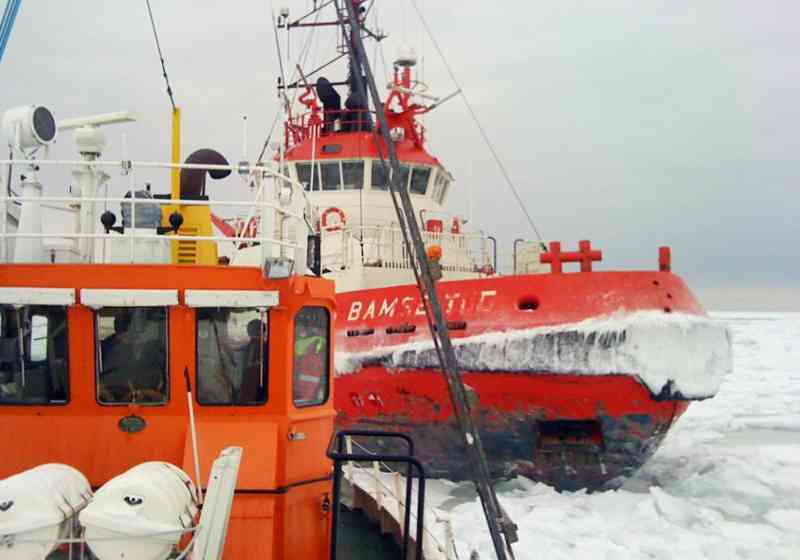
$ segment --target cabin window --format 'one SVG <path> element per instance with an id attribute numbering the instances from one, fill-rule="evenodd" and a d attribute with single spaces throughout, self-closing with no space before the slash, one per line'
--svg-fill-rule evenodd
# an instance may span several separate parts
<path id="1" fill-rule="evenodd" d="M 388 176 L 385 170 L 384 164 L 379 160 L 373 160 L 371 167 L 372 168 L 371 175 L 371 185 L 373 189 L 382 190 L 388 190 Z M 388 168 L 388 161 L 385 167 Z"/>
<path id="2" fill-rule="evenodd" d="M 319 192 L 321 183 L 319 171 L 319 166 L 315 164 L 315 172 L 313 180 L 313 186 L 312 184 L 311 163 L 298 163 L 296 167 L 298 180 L 302 184 L 303 184 L 306 191 L 314 190 Z"/>
<path id="3" fill-rule="evenodd" d="M 328 310 L 323 307 L 305 307 L 296 314 L 294 330 L 295 334 L 293 373 L 293 398 L 295 406 L 301 407 L 323 404 L 328 398 L 330 337 L 330 316 Z"/>
<path id="4" fill-rule="evenodd" d="M 130 403 L 163 404 L 168 400 L 167 307 L 104 307 L 96 311 L 97 399 L 102 404 L 126 404 Z"/>
<path id="5" fill-rule="evenodd" d="M 438 203 L 441 204 L 443 203 L 446 197 L 446 195 L 450 185 L 450 181 L 445 181 L 442 186 L 438 197 L 437 200 Z"/>
<path id="6" fill-rule="evenodd" d="M 203 405 L 258 405 L 267 401 L 268 336 L 268 311 L 256 308 L 197 308 L 197 401 Z"/>
<path id="7" fill-rule="evenodd" d="M 432 195 L 433 198 L 437 203 L 442 204 L 450 183 L 447 173 L 442 169 L 438 169 L 434 183 Z"/>
<path id="8" fill-rule="evenodd" d="M 339 163 L 340 162 L 337 161 L 333 162 L 329 162 L 321 163 L 322 190 L 328 191 L 341 189 L 341 181 Z"/>
<path id="9" fill-rule="evenodd" d="M 412 172 L 410 186 L 410 192 L 416 194 L 424 195 L 426 194 L 431 171 L 431 167 L 415 167 Z"/>
<path id="10" fill-rule="evenodd" d="M 0 310 L 0 405 L 21 404 L 66 404 L 69 393 L 67 342 L 67 312 L 64 306 L 21 306 L 1 305 Z"/>
<path id="11" fill-rule="evenodd" d="M 360 190 L 363 188 L 364 172 L 364 161 L 346 161 L 342 163 L 342 170 L 343 188 L 346 190 Z"/>

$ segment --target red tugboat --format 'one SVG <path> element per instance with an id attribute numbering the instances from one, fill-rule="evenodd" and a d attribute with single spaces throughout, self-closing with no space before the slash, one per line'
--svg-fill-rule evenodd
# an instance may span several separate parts
<path id="1" fill-rule="evenodd" d="M 471 405 L 494 476 L 505 477 L 521 474 L 561 489 L 613 488 L 647 461 L 691 401 L 712 397 L 731 364 L 728 331 L 711 321 L 682 280 L 671 272 L 669 248 L 660 248 L 652 271 L 593 271 L 593 266 L 603 254 L 583 240 L 577 251 L 563 251 L 559 243 L 515 242 L 513 269 L 507 274 L 498 274 L 496 239 L 465 227 L 465 220 L 448 212 L 444 202 L 458 190 L 445 166 L 426 150 L 425 129 L 417 118 L 447 100 L 430 96 L 412 74 L 417 59 L 409 48 L 396 58 L 384 110 L 401 164 L 402 180 L 410 192 L 430 257 L 439 263 L 443 275 L 438 288 L 466 383 L 473 397 Z M 287 113 L 284 142 L 277 158 L 288 176 L 305 184 L 308 196 L 319 209 L 316 225 L 320 236 L 322 274 L 336 280 L 338 315 L 336 326 L 336 404 L 339 427 L 401 430 L 411 432 L 431 474 L 458 480 L 468 476 L 461 441 L 426 322 L 402 234 L 388 191 L 387 147 L 376 130 L 375 119 L 349 77 L 335 84 L 313 71 L 293 83 L 280 82 L 279 95 L 288 102 L 288 92 L 300 89 L 301 113 Z M 294 21 L 284 12 L 277 22 L 285 30 L 343 24 L 342 16 L 311 21 L 310 13 Z M 381 39 L 380 34 L 367 29 L 362 8 L 361 35 Z M 566 263 L 576 263 L 578 272 L 566 272 Z M 248 250 L 240 250 L 237 259 L 247 260 Z"/>

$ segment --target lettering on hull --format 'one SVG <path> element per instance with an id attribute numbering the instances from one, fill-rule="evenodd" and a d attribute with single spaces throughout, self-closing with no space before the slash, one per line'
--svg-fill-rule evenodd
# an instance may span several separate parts
<path id="1" fill-rule="evenodd" d="M 417 296 L 383 296 L 370 299 L 358 299 L 351 301 L 346 317 L 347 322 L 354 322 L 387 318 L 408 318 L 416 316 L 424 316 L 424 307 Z M 442 294 L 445 313 L 451 313 L 458 312 L 462 314 L 474 312 L 492 312 L 497 294 L 497 290 L 491 289 L 468 294 L 463 294 L 459 292 L 446 292 Z"/>

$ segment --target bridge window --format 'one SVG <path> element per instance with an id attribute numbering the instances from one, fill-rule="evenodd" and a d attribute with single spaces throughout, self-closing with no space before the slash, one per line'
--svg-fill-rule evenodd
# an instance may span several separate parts
<path id="1" fill-rule="evenodd" d="M 298 181 L 305 186 L 305 190 L 308 191 L 312 190 L 317 191 L 321 190 L 321 183 L 319 170 L 319 166 L 315 164 L 315 172 L 312 186 L 311 163 L 298 163 L 296 168 L 297 172 Z"/>
<path id="2" fill-rule="evenodd" d="M 372 165 L 372 188 L 380 190 L 388 190 L 389 186 L 389 182 L 384 171 L 384 164 L 379 160 L 373 160 Z M 402 187 L 407 188 L 411 171 L 410 165 L 400 164 L 400 178 L 399 182 Z M 386 164 L 389 168 L 389 163 L 387 160 Z"/>
<path id="3" fill-rule="evenodd" d="M 339 163 L 340 162 L 337 161 L 333 162 L 320 163 L 321 169 L 322 185 L 322 189 L 326 191 L 335 190 L 341 190 L 341 181 Z"/>
<path id="4" fill-rule="evenodd" d="M 388 176 L 385 170 L 384 164 L 379 160 L 373 160 L 371 165 L 372 169 L 371 176 L 371 185 L 373 189 L 384 190 L 388 190 Z M 387 169 L 388 167 L 388 161 L 387 163 Z"/>
<path id="5" fill-rule="evenodd" d="M 363 188 L 364 174 L 364 161 L 344 161 L 342 164 L 342 170 L 343 186 L 345 190 L 360 190 Z"/>
<path id="6" fill-rule="evenodd" d="M 416 194 L 424 195 L 426 194 L 431 171 L 431 167 L 415 167 L 412 172 L 410 186 L 410 192 Z"/>
<path id="7" fill-rule="evenodd" d="M 267 401 L 268 364 L 268 311 L 256 308 L 197 308 L 197 398 L 199 403 L 205 405 L 258 405 Z"/>
<path id="8" fill-rule="evenodd" d="M 103 307 L 96 312 L 97 397 L 100 404 L 126 404 L 131 403 L 164 404 L 168 401 L 167 307 Z"/>
<path id="9" fill-rule="evenodd" d="M 19 404 L 66 404 L 69 392 L 67 344 L 67 314 L 65 306 L 21 306 L 1 305 L 0 310 L 0 405 Z"/>
<path id="10" fill-rule="evenodd" d="M 293 398 L 295 406 L 302 407 L 323 404 L 328 399 L 328 393 L 330 353 L 330 316 L 328 310 L 322 307 L 305 307 L 297 313 L 295 320 L 295 332 L 293 382 Z"/>
<path id="11" fill-rule="evenodd" d="M 437 203 L 442 204 L 444 200 L 450 183 L 450 179 L 447 173 L 441 168 L 437 170 L 432 196 Z"/>

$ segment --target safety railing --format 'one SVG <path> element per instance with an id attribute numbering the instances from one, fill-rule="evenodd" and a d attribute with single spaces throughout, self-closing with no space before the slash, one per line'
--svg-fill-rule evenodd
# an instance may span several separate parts
<path id="1" fill-rule="evenodd" d="M 406 248 L 402 231 L 396 224 L 381 225 L 347 226 L 341 229 L 329 230 L 322 229 L 322 254 L 323 268 L 336 269 L 349 268 L 358 263 L 366 267 L 379 267 L 388 269 L 411 270 L 411 260 Z M 422 231 L 422 237 L 426 247 L 437 246 L 442 250 L 440 262 L 443 271 L 489 274 L 493 272 L 493 253 L 492 240 L 480 233 L 458 233 Z"/>
<path id="2" fill-rule="evenodd" d="M 337 111 L 330 110 L 326 111 L 313 111 L 300 114 L 289 118 L 285 124 L 285 147 L 288 149 L 314 136 L 323 137 L 348 132 L 370 132 L 374 130 L 377 120 L 373 111 L 364 109 L 342 109 Z"/>
<path id="3" fill-rule="evenodd" d="M 392 432 L 361 430 L 345 430 L 337 433 L 329 444 L 328 455 L 334 462 L 333 513 L 332 520 L 331 559 L 336 558 L 338 537 L 338 523 L 343 481 L 359 488 L 370 496 L 374 503 L 377 514 L 386 513 L 398 523 L 403 559 L 453 560 L 457 558 L 453 533 L 448 519 L 437 514 L 435 510 L 425 507 L 425 488 L 426 480 L 423 467 L 414 457 L 413 440 L 406 434 Z M 391 439 L 402 440 L 406 445 L 407 451 L 406 455 L 390 454 L 377 454 L 353 439 L 354 437 Z M 405 476 L 391 468 L 389 464 L 406 464 Z M 416 479 L 416 500 L 412 497 Z M 436 528 L 430 527 L 431 520 Z"/>
<path id="4" fill-rule="evenodd" d="M 35 174 L 42 168 L 68 166 L 91 174 L 94 197 L 83 194 L 63 196 L 26 195 L 25 182 L 21 195 L 13 194 L 11 188 L 0 189 L 0 263 L 9 261 L 9 242 L 21 239 L 58 239 L 70 241 L 76 248 L 98 240 L 115 242 L 117 248 L 123 242 L 128 244 L 130 262 L 136 262 L 137 252 L 142 242 L 167 241 L 237 243 L 244 237 L 231 238 L 221 233 L 212 235 L 194 235 L 179 227 L 171 228 L 140 227 L 142 213 L 152 208 L 204 206 L 218 208 L 248 208 L 247 219 L 257 218 L 261 224 L 293 220 L 303 234 L 294 239 L 287 235 L 271 237 L 272 229 L 283 233 L 287 228 L 262 228 L 245 241 L 260 244 L 262 253 L 261 263 L 265 259 L 265 247 L 276 246 L 281 254 L 289 250 L 305 250 L 305 232 L 312 232 L 308 218 L 311 213 L 310 201 L 300 184 L 278 171 L 262 166 L 239 165 L 181 164 L 125 160 L 117 161 L 91 160 L 0 160 L 0 166 L 24 166 L 27 174 Z M 142 169 L 190 169 L 208 171 L 234 171 L 257 187 L 251 198 L 240 200 L 202 198 L 170 198 L 168 194 L 151 196 L 140 196 L 145 190 L 136 184 L 135 170 Z M 12 205 L 20 208 L 27 204 L 36 205 L 43 209 L 64 211 L 78 216 L 71 230 L 41 227 L 28 231 L 13 231 L 17 224 L 11 224 L 9 210 Z M 110 177 L 103 170 L 116 168 L 129 179 L 128 195 L 123 197 L 97 194 L 109 188 L 104 184 Z M 109 210 L 113 206 L 118 207 L 123 215 L 127 206 L 129 225 L 123 225 L 125 235 L 113 235 L 116 215 L 110 229 L 104 222 L 106 232 L 101 232 L 101 213 Z M 291 191 L 290 201 L 282 203 L 287 194 L 280 192 L 288 187 Z M 267 192 L 273 181 L 276 197 Z"/>

